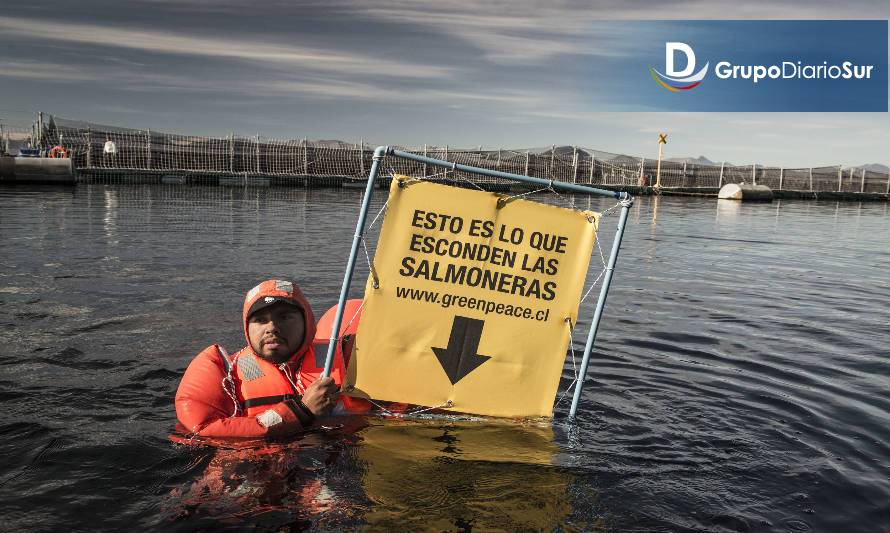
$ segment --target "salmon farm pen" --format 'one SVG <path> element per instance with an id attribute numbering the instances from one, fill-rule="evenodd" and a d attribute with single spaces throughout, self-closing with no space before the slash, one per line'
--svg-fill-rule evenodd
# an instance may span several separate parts
<path id="1" fill-rule="evenodd" d="M 194 136 L 119 127 L 41 115 L 29 136 L 47 153 L 56 146 L 62 147 L 72 161 L 76 182 L 114 183 L 203 184 L 231 186 L 294 186 L 299 187 L 356 186 L 365 180 L 375 153 L 364 142 L 316 141 L 305 139 L 273 139 L 257 135 L 216 137 Z M 432 159 L 452 161 L 465 166 L 496 171 L 478 176 L 479 185 L 490 190 L 505 189 L 518 182 L 501 174 L 518 175 L 653 195 L 659 159 L 620 154 L 579 146 L 553 146 L 538 148 L 457 149 L 449 146 L 423 146 L 409 148 L 397 147 L 403 152 Z M 890 171 L 861 167 L 826 166 L 803 168 L 788 168 L 758 164 L 738 165 L 723 163 L 661 160 L 660 165 L 661 192 L 716 196 L 721 186 L 732 183 L 762 184 L 773 190 L 776 198 L 890 200 Z M 410 174 L 409 167 L 430 164 L 401 158 L 390 162 L 395 173 Z M 455 181 L 454 172 L 447 168 L 436 180 L 451 183 Z"/>

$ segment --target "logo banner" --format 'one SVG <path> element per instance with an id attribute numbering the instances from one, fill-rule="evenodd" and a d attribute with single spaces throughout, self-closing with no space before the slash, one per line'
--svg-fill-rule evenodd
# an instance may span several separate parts
<path id="1" fill-rule="evenodd" d="M 397 177 L 393 182 L 370 278 L 366 287 L 363 312 L 346 381 L 355 396 L 434 407 L 443 405 L 460 412 L 507 417 L 550 416 L 570 338 L 569 322 L 576 324 L 579 302 L 596 236 L 599 215 L 483 192 Z"/>
<path id="2" fill-rule="evenodd" d="M 607 27 L 594 25 L 593 39 L 608 38 L 609 53 L 591 58 L 591 94 L 601 107 L 627 111 L 750 111 L 771 112 L 794 111 L 869 111 L 886 112 L 888 108 L 888 20 L 706 20 L 678 21 L 611 21 Z"/>

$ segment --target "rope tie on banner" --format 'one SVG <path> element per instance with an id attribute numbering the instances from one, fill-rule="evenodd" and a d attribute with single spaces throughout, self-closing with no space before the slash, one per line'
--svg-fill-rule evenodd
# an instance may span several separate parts
<path id="1" fill-rule="evenodd" d="M 601 246 L 597 227 L 597 237 L 595 241 L 595 247 L 599 254 L 602 266 L 602 269 L 599 274 L 587 290 L 586 290 L 579 303 L 583 303 L 589 295 L 593 289 L 603 277 L 605 273 L 609 270 L 605 255 Z M 603 218 L 607 216 L 623 203 L 620 202 L 627 201 L 628 200 L 623 200 L 602 212 L 600 216 Z"/>
<path id="2" fill-rule="evenodd" d="M 372 279 L 372 285 L 374 289 L 379 289 L 379 278 L 375 268 L 372 261 L 371 262 L 369 251 L 365 241 L 362 237 L 362 244 Z"/>
<path id="3" fill-rule="evenodd" d="M 553 193 L 566 202 L 566 198 L 553 187 L 554 180 L 550 178 L 546 186 L 541 188 L 514 195 L 502 197 L 498 199 L 497 204 L 498 209 L 502 208 L 510 202 L 516 199 L 542 192 L 548 191 Z M 575 203 L 574 196 L 573 194 L 571 200 L 569 203 L 570 208 L 575 209 Z"/>
<path id="4" fill-rule="evenodd" d="M 570 209 L 574 209 L 576 208 L 575 201 L 575 194 L 571 195 L 571 199 L 569 201 L 569 207 Z M 551 186 L 550 189 L 553 193 L 557 195 L 561 200 L 566 201 L 566 199 L 564 196 L 554 189 Z M 553 180 L 550 180 L 551 185 L 552 184 Z"/>
<path id="5" fill-rule="evenodd" d="M 411 416 L 415 415 L 429 411 L 442 408 L 448 408 L 453 407 L 454 403 L 450 399 L 438 406 L 428 407 L 417 409 L 410 411 L 405 414 L 407 416 Z"/>
<path id="6" fill-rule="evenodd" d="M 603 217 L 607 216 L 613 212 L 616 209 L 622 205 L 621 201 L 617 202 L 617 203 L 605 210 L 601 213 L 601 217 Z"/>
<path id="7" fill-rule="evenodd" d="M 400 181 L 398 187 L 403 188 L 415 183 L 430 180 L 441 176 L 447 178 L 449 170 L 447 169 L 443 171 L 418 177 L 414 176 L 408 179 Z M 457 178 L 468 182 L 478 189 L 483 190 L 473 182 L 455 173 L 453 175 Z M 392 167 L 390 170 L 393 175 L 398 174 Z M 457 171 L 451 170 L 452 174 Z"/>
<path id="8" fill-rule="evenodd" d="M 537 193 L 550 190 L 554 192 L 552 188 L 552 179 L 548 186 L 518 194 L 499 198 L 497 202 L 497 207 L 501 208 L 516 199 L 531 195 Z"/>
<path id="9" fill-rule="evenodd" d="M 565 197 L 553 188 L 553 184 L 555 180 L 558 181 L 558 178 L 555 179 L 553 175 L 553 170 L 552 165 L 549 170 L 548 179 L 548 186 L 543 190 L 548 190 L 552 192 L 558 196 L 561 200 L 566 201 Z M 573 194 L 569 203 L 569 208 L 575 209 L 575 198 Z"/>
<path id="10" fill-rule="evenodd" d="M 485 189 L 484 189 L 478 185 L 473 181 L 467 178 L 460 175 L 455 172 L 453 175 L 457 178 L 464 181 L 469 183 L 471 185 L 477 189 L 481 191 L 485 191 Z"/>
<path id="11" fill-rule="evenodd" d="M 362 302 L 356 311 L 347 323 L 345 327 L 343 329 L 347 331 L 355 319 L 359 314 L 363 308 L 365 302 L 363 298 Z M 340 336 L 338 336 L 338 340 L 340 340 Z"/>
<path id="12" fill-rule="evenodd" d="M 571 317 L 566 317 L 565 322 L 567 325 L 569 332 L 569 346 L 571 351 L 573 372 L 573 379 L 566 387 L 559 397 L 554 405 L 554 410 L 565 397 L 574 384 L 578 381 L 578 371 L 576 361 L 576 356 L 572 339 L 572 334 L 575 326 L 572 324 Z"/>
<path id="13" fill-rule="evenodd" d="M 362 235 L 361 239 L 361 243 L 367 260 L 369 271 L 372 277 L 374 290 L 379 288 L 379 279 L 375 266 L 370 258 L 370 254 L 364 237 Z M 378 212 L 368 227 L 368 231 L 373 228 L 379 218 L 385 211 L 388 205 L 388 199 Z"/>
<path id="14" fill-rule="evenodd" d="M 395 169 L 392 165 L 389 165 L 388 168 L 389 172 L 389 176 L 392 177 L 398 174 Z M 385 175 L 387 173 L 384 173 L 384 177 Z"/>
<path id="15" fill-rule="evenodd" d="M 412 178 L 405 180 L 399 180 L 398 182 L 398 186 L 400 189 L 405 188 L 414 183 L 420 182 L 424 180 L 423 178 L 412 177 Z"/>
<path id="16" fill-rule="evenodd" d="M 594 287 L 598 284 L 600 280 L 606 272 L 607 268 L 604 268 L 597 277 L 585 293 L 579 303 L 583 303 L 590 293 Z"/>
<path id="17" fill-rule="evenodd" d="M 417 182 L 431 180 L 434 178 L 441 176 L 447 176 L 447 170 L 444 171 L 426 175 L 421 177 L 413 177 L 405 182 Z"/>
<path id="18" fill-rule="evenodd" d="M 453 407 L 453 401 L 449 400 L 437 406 L 427 407 L 418 406 L 416 409 L 402 413 L 393 412 L 382 405 L 369 398 L 368 401 L 380 410 L 384 415 L 399 418 L 405 418 L 416 415 L 436 409 Z"/>
<path id="19" fill-rule="evenodd" d="M 567 325 L 569 330 L 570 340 L 569 346 L 570 346 L 572 357 L 573 373 L 574 371 L 575 378 L 577 378 L 577 368 L 574 349 L 573 344 L 571 341 L 571 336 L 576 326 L 572 322 L 571 317 L 566 317 L 565 322 Z"/>
<path id="20" fill-rule="evenodd" d="M 385 414 L 391 416 L 398 416 L 397 414 L 390 411 L 385 407 L 376 402 L 372 399 L 368 398 L 367 400 Z"/>

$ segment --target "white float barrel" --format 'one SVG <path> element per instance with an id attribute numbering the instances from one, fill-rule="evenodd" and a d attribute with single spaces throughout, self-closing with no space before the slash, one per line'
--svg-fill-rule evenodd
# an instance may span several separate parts
<path id="1" fill-rule="evenodd" d="M 720 190 L 718 194 L 718 199 L 726 199 L 744 201 L 772 201 L 773 197 L 772 189 L 764 185 L 743 184 L 737 184 L 733 183 L 724 185 Z"/>

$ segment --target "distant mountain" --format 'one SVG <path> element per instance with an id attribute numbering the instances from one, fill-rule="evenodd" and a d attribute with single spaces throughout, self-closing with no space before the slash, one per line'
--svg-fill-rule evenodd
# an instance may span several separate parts
<path id="1" fill-rule="evenodd" d="M 558 145 L 560 146 L 541 148 L 532 148 L 528 150 L 532 153 L 536 153 L 542 155 L 550 155 L 554 151 L 556 156 L 573 156 L 576 147 L 564 145 Z M 583 148 L 578 148 L 578 152 L 580 153 L 584 152 Z"/>
<path id="2" fill-rule="evenodd" d="M 636 157 L 623 155 L 618 155 L 607 159 L 609 162 L 614 164 L 625 163 L 639 164 L 640 159 Z"/>
<path id="3" fill-rule="evenodd" d="M 550 156 L 554 154 L 557 157 L 563 160 L 572 160 L 577 149 L 578 161 L 586 161 L 591 158 L 591 154 L 585 149 L 581 147 L 577 147 L 566 145 L 559 145 L 554 147 L 541 147 L 528 149 L 529 153 L 541 156 Z M 604 154 L 597 152 L 595 156 L 599 159 L 602 158 Z"/>
<path id="4" fill-rule="evenodd" d="M 890 168 L 886 165 L 881 164 L 877 163 L 870 163 L 872 164 L 861 165 L 853 168 L 857 170 L 861 170 L 863 169 L 869 172 L 873 172 L 885 174 L 890 172 Z"/>
<path id="5" fill-rule="evenodd" d="M 311 143 L 317 147 L 331 148 L 336 149 L 351 149 L 357 146 L 359 143 L 348 143 L 344 141 L 340 140 L 327 140 L 323 139 L 321 140 L 311 141 Z"/>
<path id="6" fill-rule="evenodd" d="M 689 157 L 671 158 L 667 158 L 666 161 L 699 165 L 715 166 L 719 166 L 719 163 L 716 163 L 701 155 L 697 158 Z"/>

